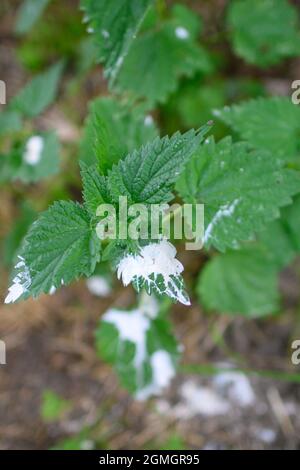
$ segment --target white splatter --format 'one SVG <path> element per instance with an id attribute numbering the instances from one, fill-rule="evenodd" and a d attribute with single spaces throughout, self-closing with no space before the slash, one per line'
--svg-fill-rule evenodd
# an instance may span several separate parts
<path id="1" fill-rule="evenodd" d="M 128 312 L 117 309 L 110 309 L 103 317 L 103 321 L 113 324 L 118 332 L 120 342 L 127 340 L 131 342 L 135 345 L 135 355 L 133 362 L 136 370 L 138 390 L 136 394 L 136 399 L 141 400 L 145 400 L 151 396 L 160 394 L 163 389 L 168 386 L 170 382 L 175 375 L 175 368 L 170 355 L 167 351 L 161 350 L 157 350 L 149 357 L 147 350 L 147 333 L 151 324 L 151 319 L 147 316 L 143 306 Z M 143 367 L 146 360 L 149 360 L 152 371 L 152 380 L 148 385 L 143 386 L 144 381 L 143 377 L 144 371 Z"/>
<path id="2" fill-rule="evenodd" d="M 135 352 L 134 364 L 137 369 L 141 367 L 146 357 L 146 333 L 150 326 L 150 322 L 148 318 L 142 314 L 142 313 L 138 308 L 129 312 L 116 309 L 111 309 L 103 315 L 103 320 L 114 325 L 118 331 L 119 339 L 124 341 L 127 340 L 133 343 L 136 347 Z"/>
<path id="3" fill-rule="evenodd" d="M 90 34 L 94 33 L 94 28 L 90 26 L 87 28 L 87 32 Z"/>
<path id="4" fill-rule="evenodd" d="M 273 429 L 267 428 L 263 428 L 261 429 L 257 429 L 255 435 L 256 433 L 256 437 L 262 441 L 269 444 L 273 443 L 276 439 L 276 433 Z"/>
<path id="5" fill-rule="evenodd" d="M 151 357 L 150 361 L 152 369 L 152 382 L 148 385 L 142 389 L 137 392 L 136 397 L 139 400 L 145 400 L 151 396 L 160 394 L 162 390 L 168 386 L 175 375 L 175 369 L 170 354 L 163 350 L 157 350 Z"/>
<path id="6" fill-rule="evenodd" d="M 147 127 L 149 127 L 153 125 L 153 117 L 151 115 L 147 115 L 144 120 L 144 125 Z"/>
<path id="7" fill-rule="evenodd" d="M 31 136 L 33 137 L 29 138 L 26 144 L 25 151 L 23 155 L 23 161 L 28 164 L 34 166 L 38 164 L 40 162 L 44 145 L 44 141 L 42 137 L 40 136 Z"/>
<path id="8" fill-rule="evenodd" d="M 188 39 L 190 35 L 187 29 L 181 26 L 180 26 L 175 29 L 175 33 L 176 37 L 183 40 Z"/>
<path id="9" fill-rule="evenodd" d="M 221 391 L 227 389 L 228 397 L 237 404 L 244 407 L 251 406 L 255 401 L 255 396 L 249 380 L 243 373 L 237 372 L 227 371 L 229 372 L 223 372 L 219 374 L 214 378 L 213 382 L 216 387 Z"/>
<path id="10" fill-rule="evenodd" d="M 106 38 L 106 39 L 110 37 L 110 35 L 108 31 L 106 30 L 102 30 L 101 33 L 104 38 Z"/>
<path id="11" fill-rule="evenodd" d="M 94 275 L 89 278 L 86 282 L 87 287 L 90 292 L 95 295 L 100 297 L 104 297 L 108 296 L 111 292 L 111 287 L 109 283 L 105 277 L 103 276 L 98 275 Z"/>
<path id="12" fill-rule="evenodd" d="M 121 66 L 123 64 L 123 60 L 124 60 L 122 56 L 121 56 L 117 59 L 116 64 L 116 66 L 117 68 Z"/>
<path id="13" fill-rule="evenodd" d="M 219 210 L 216 213 L 207 227 L 204 234 L 203 243 L 205 243 L 211 238 L 214 227 L 216 226 L 218 222 L 224 218 L 229 217 L 233 214 L 240 200 L 236 198 L 232 203 L 221 206 Z"/>
<path id="14" fill-rule="evenodd" d="M 173 411 L 178 418 L 184 419 L 188 419 L 198 414 L 208 416 L 225 415 L 230 409 L 230 404 L 212 389 L 208 387 L 199 386 L 194 381 L 188 380 L 182 386 L 180 392 L 184 402 L 177 405 Z"/>
<path id="15" fill-rule="evenodd" d="M 93 450 L 95 448 L 95 444 L 92 440 L 86 439 L 80 442 L 80 449 L 83 450 Z"/>
<path id="16" fill-rule="evenodd" d="M 13 303 L 21 297 L 29 288 L 31 284 L 31 278 L 29 269 L 26 265 L 24 259 L 19 255 L 19 261 L 15 267 L 15 269 L 19 270 L 18 274 L 14 277 L 12 286 L 9 288 L 9 292 L 5 299 L 4 303 L 8 304 L 9 303 Z"/>
<path id="17" fill-rule="evenodd" d="M 119 279 L 122 279 L 124 285 L 126 286 L 137 278 L 142 277 L 146 283 L 151 284 L 154 282 L 150 276 L 156 279 L 160 274 L 163 278 L 166 289 L 164 290 L 165 294 L 177 300 L 186 305 L 190 305 L 190 301 L 177 286 L 171 276 L 177 278 L 184 269 L 183 265 L 175 258 L 176 254 L 176 249 L 171 243 L 166 240 L 162 240 L 157 243 L 150 244 L 142 248 L 139 255 L 128 255 L 121 260 L 117 268 L 117 275 Z"/>
<path id="18" fill-rule="evenodd" d="M 51 287 L 49 291 L 49 295 L 51 295 L 55 294 L 56 290 L 57 290 L 55 286 L 54 285 L 52 286 Z"/>

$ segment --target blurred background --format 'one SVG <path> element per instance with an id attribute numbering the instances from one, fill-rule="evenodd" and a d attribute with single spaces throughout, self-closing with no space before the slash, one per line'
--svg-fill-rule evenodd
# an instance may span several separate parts
<path id="1" fill-rule="evenodd" d="M 135 302 L 132 288 L 125 288 L 115 279 L 96 287 L 83 280 L 61 289 L 54 294 L 12 305 L 0 304 L 0 339 L 6 343 L 6 365 L 0 365 L 0 449 L 46 449 L 50 448 L 85 449 L 300 449 L 300 368 L 291 363 L 291 341 L 300 336 L 299 260 L 292 265 L 281 273 L 280 280 L 282 307 L 278 314 L 257 319 L 206 312 L 193 298 L 192 307 L 172 306 L 171 314 L 175 333 L 185 348 L 179 372 L 169 388 L 160 396 L 144 402 L 137 401 L 121 387 L 113 370 L 97 356 L 94 344 L 94 331 L 100 317 L 111 305 L 125 307 Z M 7 103 L 35 75 L 63 58 L 65 66 L 55 101 L 40 115 L 31 120 L 21 131 L 56 132 L 60 145 L 58 173 L 38 181 L 7 181 L 0 177 L 1 297 L 4 301 L 9 283 L 9 274 L 16 249 L 35 215 L 57 199 L 81 200 L 81 188 L 78 161 L 82 128 L 90 100 L 109 93 L 100 65 L 94 65 L 95 51 L 77 2 L 72 0 L 50 0 L 33 26 L 20 22 L 20 0 L 2 0 L 0 7 L 0 79 L 6 83 Z M 199 126 L 213 118 L 213 110 L 245 99 L 271 95 L 290 96 L 292 82 L 300 78 L 300 54 L 263 67 L 248 63 L 233 52 L 228 36 L 227 12 L 229 0 L 193 0 L 180 3 L 190 7 L 201 20 L 201 44 L 208 52 L 212 66 L 189 77 L 182 77 L 177 86 L 152 113 L 162 135 Z M 192 285 L 205 260 L 203 253 L 185 251 L 179 247 L 179 258 L 184 263 L 188 285 Z M 217 139 L 229 133 L 224 125 L 217 121 L 213 133 Z M 242 371 L 227 373 L 226 368 L 237 367 Z M 0 141 L 3 153 L 9 137 Z M 299 15 L 300 2 L 292 1 L 295 7 Z M 167 1 L 169 7 L 176 2 Z"/>

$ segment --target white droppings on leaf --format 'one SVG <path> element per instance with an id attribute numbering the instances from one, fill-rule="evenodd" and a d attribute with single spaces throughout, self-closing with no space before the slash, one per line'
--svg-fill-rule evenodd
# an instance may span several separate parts
<path id="1" fill-rule="evenodd" d="M 23 156 L 23 161 L 29 165 L 35 166 L 36 165 L 40 162 L 44 145 L 44 139 L 40 136 L 33 136 L 28 139 Z"/>
<path id="2" fill-rule="evenodd" d="M 152 379 L 151 383 L 142 389 L 137 392 L 136 397 L 139 400 L 145 400 L 151 396 L 160 394 L 162 390 L 168 386 L 175 375 L 175 369 L 170 355 L 167 351 L 161 350 L 157 350 L 151 357 L 150 362 L 152 370 Z"/>
<path id="3" fill-rule="evenodd" d="M 56 291 L 57 290 L 55 286 L 54 285 L 52 286 L 51 287 L 49 291 L 49 295 L 53 295 Z"/>
<path id="4" fill-rule="evenodd" d="M 151 325 L 151 320 L 145 309 L 145 304 L 143 303 L 137 308 L 128 312 L 117 309 L 111 309 L 106 312 L 103 317 L 103 321 L 114 325 L 118 332 L 119 341 L 129 341 L 135 345 L 135 355 L 133 359 L 133 363 L 136 371 L 137 383 L 137 389 L 136 398 L 139 400 L 145 400 L 151 396 L 160 394 L 163 389 L 168 386 L 175 375 L 175 368 L 171 356 L 167 351 L 161 350 L 157 350 L 150 357 L 147 348 L 147 333 Z M 151 367 L 152 373 L 151 381 L 148 385 L 144 386 L 145 381 L 144 372 L 144 366 L 145 360 L 149 362 Z"/>
<path id="5" fill-rule="evenodd" d="M 121 260 L 117 268 L 117 273 L 118 279 L 122 279 L 124 285 L 126 286 L 136 279 L 141 278 L 149 285 L 153 285 L 158 276 L 162 277 L 164 284 L 164 293 L 173 298 L 186 305 L 190 305 L 190 301 L 178 287 L 176 283 L 179 279 L 180 274 L 184 269 L 183 265 L 175 258 L 176 254 L 176 249 L 171 243 L 166 240 L 161 240 L 160 242 L 147 245 L 141 248 L 139 255 L 128 255 Z"/>
<path id="6" fill-rule="evenodd" d="M 213 111 L 212 109 L 212 113 L 215 117 L 219 117 L 221 115 L 221 111 L 218 109 L 214 109 Z"/>
<path id="7" fill-rule="evenodd" d="M 175 29 L 175 34 L 178 39 L 182 39 L 183 40 L 188 39 L 190 35 L 187 29 L 181 26 L 180 26 Z"/>
<path id="8" fill-rule="evenodd" d="M 12 303 L 19 299 L 29 288 L 31 284 L 31 278 L 29 269 L 26 265 L 24 259 L 19 255 L 19 261 L 15 267 L 15 269 L 19 271 L 13 280 L 13 285 L 9 288 L 9 292 L 5 299 L 4 303 L 9 304 L 7 303 Z"/>
<path id="9" fill-rule="evenodd" d="M 90 26 L 87 28 L 87 32 L 90 34 L 94 33 L 94 28 Z"/>
<path id="10" fill-rule="evenodd" d="M 144 120 L 144 124 L 147 128 L 148 127 L 153 125 L 153 117 L 151 115 L 147 115 Z"/>
<path id="11" fill-rule="evenodd" d="M 122 56 L 121 56 L 117 59 L 116 64 L 116 66 L 117 68 L 121 66 L 123 64 L 123 60 L 124 60 Z"/>
<path id="12" fill-rule="evenodd" d="M 119 338 L 122 342 L 127 340 L 135 344 L 135 353 L 134 364 L 137 369 L 141 368 L 144 361 L 145 361 L 147 352 L 146 349 L 146 333 L 150 326 L 150 322 L 148 318 L 142 314 L 142 313 L 138 308 L 129 312 L 116 309 L 110 309 L 103 317 L 103 321 L 113 324 L 118 332 Z"/>
<path id="13" fill-rule="evenodd" d="M 204 234 L 203 243 L 207 243 L 207 241 L 211 238 L 212 234 L 213 231 L 215 227 L 223 218 L 230 217 L 234 212 L 240 200 L 236 198 L 232 203 L 221 206 L 219 210 L 216 213 L 207 227 Z"/>
<path id="14" fill-rule="evenodd" d="M 104 297 L 108 296 L 111 292 L 111 287 L 107 279 L 103 276 L 98 275 L 94 275 L 89 278 L 86 282 L 87 287 L 90 292 L 95 295 L 100 297 Z"/>

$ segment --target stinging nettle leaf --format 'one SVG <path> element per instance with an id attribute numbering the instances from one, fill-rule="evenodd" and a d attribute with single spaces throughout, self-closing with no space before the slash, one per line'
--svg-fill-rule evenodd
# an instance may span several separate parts
<path id="1" fill-rule="evenodd" d="M 63 69 L 63 62 L 59 62 L 44 72 L 34 77 L 12 100 L 9 105 L 10 109 L 18 111 L 25 116 L 30 118 L 35 117 L 45 110 L 54 100 L 56 96 L 60 79 Z"/>
<path id="2" fill-rule="evenodd" d="M 233 47 L 237 55 L 241 57 L 249 63 L 257 65 L 261 67 L 267 67 L 278 63 L 285 58 L 296 56 L 300 56 L 300 47 L 299 42 L 300 38 L 299 25 L 299 21 L 297 9 L 286 0 L 232 0 L 229 4 L 228 17 L 227 24 Z"/>
<path id="3" fill-rule="evenodd" d="M 219 118 L 234 130 L 244 140 L 248 141 L 254 149 L 266 149 L 286 161 L 299 159 L 300 148 L 299 144 L 300 128 L 300 107 L 293 104 L 289 98 L 285 97 L 272 97 L 268 98 L 260 98 L 244 102 L 240 104 L 214 111 L 215 116 Z"/>
<path id="4" fill-rule="evenodd" d="M 105 203 L 110 202 L 110 196 L 108 192 L 107 184 L 107 180 L 105 176 L 100 175 L 97 165 L 88 166 L 81 162 L 81 173 L 83 185 L 83 197 L 86 207 L 91 214 L 95 216 L 97 208 L 101 203 Z"/>
<path id="5" fill-rule="evenodd" d="M 212 72 L 212 64 L 209 55 L 205 49 L 194 40 L 193 33 L 184 26 L 179 26 L 177 20 L 174 21 L 170 20 L 161 26 L 151 31 L 144 32 L 141 36 L 137 38 L 124 62 L 116 83 L 116 89 L 121 92 L 125 91 L 131 93 L 134 98 L 145 98 L 151 104 L 158 102 L 165 102 L 168 96 L 175 91 L 179 83 L 180 77 L 190 77 L 199 71 L 206 74 Z M 135 72 L 139 69 L 139 73 Z"/>
<path id="6" fill-rule="evenodd" d="M 98 163 L 100 169 L 102 173 L 106 174 L 111 167 L 130 152 L 149 141 L 153 140 L 158 134 L 157 128 L 151 115 L 144 115 L 141 109 L 136 108 L 130 109 L 126 106 L 121 105 L 118 101 L 110 97 L 99 98 L 92 102 L 88 116 L 86 120 L 84 134 L 80 150 L 80 159 L 89 164 Z"/>
<path id="7" fill-rule="evenodd" d="M 257 245 L 253 245 L 238 251 L 229 251 L 223 254 L 219 254 L 207 263 L 200 275 L 197 287 L 197 291 L 199 299 L 208 310 L 217 310 L 223 313 L 236 314 L 252 317 L 257 317 L 277 312 L 279 308 L 278 273 L 278 269 L 271 258 L 261 249 Z"/>
<path id="8" fill-rule="evenodd" d="M 15 27 L 15 32 L 20 35 L 29 32 L 32 27 L 37 21 L 40 17 L 47 6 L 51 0 L 24 0 L 18 12 Z"/>
<path id="9" fill-rule="evenodd" d="M 262 150 L 258 151 L 250 150 L 246 143 L 232 143 L 231 138 L 227 137 L 216 144 L 213 138 L 207 139 L 204 145 L 200 146 L 187 165 L 176 185 L 177 190 L 185 202 L 192 203 L 203 203 L 205 207 L 205 226 L 204 243 L 207 248 L 213 246 L 222 252 L 227 248 L 239 248 L 239 241 L 246 241 L 253 238 L 254 233 L 264 228 L 267 222 L 279 217 L 279 208 L 292 202 L 291 197 L 300 191 L 300 174 L 292 170 L 283 168 L 277 158 L 268 152 Z"/>
<path id="10" fill-rule="evenodd" d="M 34 222 L 26 236 L 19 255 L 20 261 L 16 267 L 16 276 L 10 289 L 6 302 L 14 301 L 23 296 L 31 296 L 35 297 L 42 293 L 49 293 L 63 284 L 67 284 L 76 279 L 81 275 L 90 276 L 94 270 L 96 265 L 100 258 L 100 243 L 95 232 L 90 226 L 90 217 L 87 211 L 77 203 L 69 201 L 61 201 L 55 203 Z"/>
<path id="11" fill-rule="evenodd" d="M 128 155 L 116 165 L 112 169 L 108 176 L 108 182 L 111 194 L 115 201 L 118 201 L 119 196 L 127 196 L 130 202 L 156 203 L 169 202 L 173 197 L 171 191 L 171 187 L 179 176 L 186 163 L 197 149 L 204 135 L 209 131 L 210 124 L 197 131 L 191 130 L 184 134 L 176 133 L 171 137 L 157 138 L 152 142 L 147 144 Z"/>
<path id="12" fill-rule="evenodd" d="M 84 12 L 84 21 L 88 23 L 88 32 L 95 34 L 95 39 L 98 49 L 97 57 L 100 63 L 104 63 L 105 69 L 105 75 L 109 80 L 112 85 L 134 40 L 143 19 L 148 9 L 154 0 L 109 0 L 81 0 L 80 4 L 81 8 Z"/>
<path id="13" fill-rule="evenodd" d="M 166 296 L 185 305 L 190 305 L 190 300 L 185 288 L 184 281 L 181 274 L 184 269 L 183 265 L 176 259 L 176 249 L 168 240 L 163 239 L 157 243 L 151 243 L 140 248 L 139 252 L 136 254 L 131 253 L 122 258 L 118 264 L 117 269 L 118 278 L 122 280 L 125 287 L 131 282 L 138 293 L 144 289 L 150 295 L 154 293 L 162 296 Z"/>

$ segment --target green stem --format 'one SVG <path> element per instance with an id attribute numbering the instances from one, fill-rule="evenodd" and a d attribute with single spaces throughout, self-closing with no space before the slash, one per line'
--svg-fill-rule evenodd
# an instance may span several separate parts
<path id="1" fill-rule="evenodd" d="M 232 372 L 240 372 L 249 375 L 257 376 L 277 380 L 295 383 L 300 383 L 300 372 L 296 373 L 284 371 L 262 370 L 246 368 L 234 367 L 220 367 L 209 364 L 196 365 L 190 364 L 185 364 L 180 367 L 180 371 L 186 373 L 190 373 L 199 374 L 205 376 L 211 376 L 216 375 L 221 373 Z"/>

